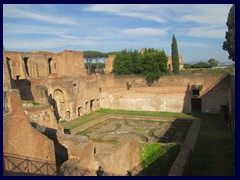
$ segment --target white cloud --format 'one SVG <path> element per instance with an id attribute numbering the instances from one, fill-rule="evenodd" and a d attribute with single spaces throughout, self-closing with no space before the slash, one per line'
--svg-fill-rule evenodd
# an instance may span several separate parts
<path id="1" fill-rule="evenodd" d="M 61 38 L 45 38 L 40 40 L 36 39 L 30 39 L 12 38 L 14 39 L 10 38 L 4 43 L 4 47 L 6 50 L 11 49 L 21 49 L 40 50 L 45 50 L 55 48 L 61 48 L 66 49 L 66 47 L 71 46 L 80 46 L 90 47 L 94 45 L 99 45 L 99 42 L 97 41 L 81 39 L 82 38 L 74 39 L 74 41 L 71 39 L 65 38 L 59 39 Z"/>
<path id="2" fill-rule="evenodd" d="M 97 4 L 95 5 L 91 5 L 84 10 L 88 11 L 99 12 L 116 14 L 117 15 L 131 17 L 138 18 L 146 20 L 152 20 L 161 23 L 165 22 L 165 19 L 158 15 L 154 13 L 155 11 L 155 7 L 153 6 L 152 5 L 150 9 L 149 6 L 146 6 L 142 4 Z"/>
<path id="3" fill-rule="evenodd" d="M 189 12 L 188 13 L 184 13 L 181 18 L 175 20 L 182 22 L 193 22 L 203 24 L 207 24 L 216 26 L 217 25 L 225 26 L 227 19 L 228 13 L 230 9 L 231 5 L 229 4 L 196 4 L 192 5 L 189 5 L 188 10 L 189 8 Z"/>
<path id="4" fill-rule="evenodd" d="M 183 48 L 194 47 L 198 47 L 205 48 L 209 47 L 209 45 L 202 43 L 189 42 L 179 41 L 178 43 L 179 47 Z"/>
<path id="5" fill-rule="evenodd" d="M 50 26 L 42 26 L 34 25 L 36 26 L 28 25 L 19 24 L 11 23 L 3 23 L 3 27 L 4 33 L 3 31 L 4 36 L 8 36 L 7 35 L 11 36 L 15 35 L 30 34 L 38 34 L 51 35 L 60 36 L 68 34 L 71 32 L 71 29 L 66 28 L 62 28 Z"/>
<path id="6" fill-rule="evenodd" d="M 123 16 L 133 17 L 142 19 L 155 21 L 161 23 L 167 22 L 169 20 L 173 20 L 179 22 L 192 22 L 206 24 L 218 24 L 225 25 L 227 16 L 231 5 L 229 4 L 94 4 L 96 5 L 91 5 L 84 10 L 88 11 L 106 13 L 108 13 Z"/>
<path id="7" fill-rule="evenodd" d="M 209 38 L 219 38 L 221 39 L 225 37 L 225 33 L 227 29 L 222 27 L 212 26 L 202 26 L 198 27 L 195 27 L 183 29 L 180 29 L 178 33 L 180 35 L 190 36 L 192 37 Z"/>
<path id="8" fill-rule="evenodd" d="M 125 29 L 124 29 L 120 32 L 123 32 L 121 33 L 125 35 L 138 36 L 152 36 L 165 35 L 167 34 L 167 30 L 165 29 L 161 29 L 151 28 L 143 27 L 141 28 Z"/>
<path id="9" fill-rule="evenodd" d="M 27 5 L 23 5 L 17 4 L 19 5 L 13 4 L 4 4 L 3 7 L 3 16 L 4 18 L 8 17 L 15 18 L 24 18 L 51 23 L 55 24 L 70 25 L 79 25 L 79 23 L 74 20 L 74 19 L 66 17 L 58 16 L 52 16 L 48 14 L 44 14 L 39 12 L 34 12 L 33 8 L 32 7 L 34 6 Z"/>

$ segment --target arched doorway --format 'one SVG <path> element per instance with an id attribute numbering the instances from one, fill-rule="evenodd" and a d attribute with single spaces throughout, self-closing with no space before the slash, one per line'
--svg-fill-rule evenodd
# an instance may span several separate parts
<path id="1" fill-rule="evenodd" d="M 51 66 L 52 58 L 48 58 L 48 62 L 49 74 L 53 73 L 52 72 Z"/>
<path id="2" fill-rule="evenodd" d="M 26 71 L 26 75 L 29 76 L 29 72 L 28 63 L 28 58 L 26 57 L 24 58 L 23 58 L 25 70 Z"/>
<path id="3" fill-rule="evenodd" d="M 56 88 L 53 92 L 52 97 L 53 101 L 53 105 L 56 107 L 53 106 L 54 110 L 55 117 L 56 117 L 59 122 L 60 119 L 69 120 L 71 117 L 71 109 L 69 107 L 69 103 L 67 95 L 67 93 L 64 89 L 60 88 Z"/>

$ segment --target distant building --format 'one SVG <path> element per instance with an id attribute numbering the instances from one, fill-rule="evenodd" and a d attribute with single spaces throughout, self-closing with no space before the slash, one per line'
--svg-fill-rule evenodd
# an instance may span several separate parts
<path id="1" fill-rule="evenodd" d="M 169 71 L 172 71 L 173 69 L 172 61 L 172 57 L 170 55 L 168 58 L 168 67 Z M 181 70 L 185 69 L 184 68 L 183 60 L 181 55 L 179 55 L 179 69 Z"/>

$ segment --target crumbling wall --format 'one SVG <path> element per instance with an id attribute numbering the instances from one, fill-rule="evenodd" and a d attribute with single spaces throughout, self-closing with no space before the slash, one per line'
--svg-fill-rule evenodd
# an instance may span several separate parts
<path id="1" fill-rule="evenodd" d="M 60 143 L 65 147 L 68 149 L 68 161 L 67 161 L 63 164 L 68 165 L 74 165 L 83 168 L 94 170 L 96 170 L 98 166 L 98 164 L 95 158 L 94 147 L 93 142 L 88 139 L 87 137 L 83 136 L 79 136 L 63 134 L 61 131 L 58 131 L 57 134 L 57 138 L 59 142 Z"/>
<path id="2" fill-rule="evenodd" d="M 58 53 L 55 55 L 56 59 L 57 72 L 59 76 L 70 76 L 77 77 L 80 75 L 85 75 L 87 74 L 86 71 L 84 64 L 84 56 L 83 52 L 69 50 L 65 50 L 62 52 Z"/>
<path id="3" fill-rule="evenodd" d="M 116 56 L 117 55 L 109 55 L 106 61 L 105 66 L 105 73 L 112 73 L 113 69 L 113 66 L 114 60 Z"/>
<path id="4" fill-rule="evenodd" d="M 129 175 L 129 173 L 133 175 L 137 174 L 141 169 L 140 161 L 139 156 L 139 149 L 138 142 L 133 140 L 129 141 L 126 141 L 119 145 L 119 147 L 115 149 L 107 155 L 102 157 L 99 157 L 99 162 L 104 171 L 107 175 L 124 176 Z"/>
<path id="5" fill-rule="evenodd" d="M 11 83 L 10 74 L 8 70 L 8 66 L 7 61 L 5 54 L 5 50 L 3 48 L 3 90 L 5 91 L 9 89 L 11 89 Z"/>
<path id="6" fill-rule="evenodd" d="M 3 125 L 3 152 L 6 153 L 33 158 L 41 159 L 42 160 L 51 161 L 55 162 L 54 146 L 53 142 L 43 135 L 35 130 L 28 121 L 26 116 L 23 110 L 18 90 L 9 90 L 7 93 L 8 100 L 9 112 L 4 114 Z"/>
<path id="7" fill-rule="evenodd" d="M 16 80 L 17 79 L 24 79 L 26 78 L 25 73 L 23 67 L 23 63 L 21 59 L 21 53 L 19 52 L 15 52 L 7 51 L 6 50 L 5 55 L 9 64 L 10 69 L 11 73 L 11 75 L 10 73 L 12 79 Z"/>
<path id="8" fill-rule="evenodd" d="M 33 107 L 25 108 L 24 111 L 28 117 L 36 122 L 40 125 L 45 126 L 49 128 L 57 129 L 58 128 L 57 123 L 57 121 L 55 117 L 52 109 L 51 109 L 50 105 L 41 105 L 37 107 Z"/>
<path id="9" fill-rule="evenodd" d="M 106 77 L 105 82 L 101 82 L 102 92 L 100 93 L 101 99 L 100 107 L 105 108 L 114 109 L 137 110 L 157 111 L 180 112 L 191 112 L 192 108 L 191 99 L 194 98 L 200 98 L 202 102 L 201 108 L 202 112 L 219 113 L 220 111 L 220 105 L 227 105 L 228 101 L 226 84 L 227 82 L 222 80 L 223 74 L 210 75 L 193 75 L 191 76 L 165 76 L 160 78 L 160 80 L 150 87 L 146 85 L 144 80 L 139 77 L 117 78 Z M 193 88 L 202 86 L 201 92 L 199 96 L 197 97 L 193 94 Z M 129 81 L 132 87 L 127 91 L 126 83 Z"/>
<path id="10" fill-rule="evenodd" d="M 221 105 L 224 105 L 229 106 L 230 100 L 228 96 L 228 91 L 230 90 L 228 86 L 228 82 L 230 82 L 230 76 L 224 76 L 220 81 L 216 81 L 215 79 L 214 85 L 207 87 L 209 88 L 205 93 L 201 95 L 202 103 L 202 112 L 220 113 L 221 107 Z"/>

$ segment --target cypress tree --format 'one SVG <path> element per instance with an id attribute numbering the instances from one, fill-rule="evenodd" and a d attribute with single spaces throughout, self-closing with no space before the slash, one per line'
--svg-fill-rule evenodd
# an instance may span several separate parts
<path id="1" fill-rule="evenodd" d="M 175 36 L 176 35 L 173 35 L 172 40 L 172 46 L 171 44 L 172 50 L 172 60 L 173 72 L 175 73 L 179 73 L 179 57 L 177 43 Z"/>
<path id="2" fill-rule="evenodd" d="M 229 12 L 227 22 L 228 30 L 225 35 L 226 41 L 223 42 L 223 50 L 224 50 L 228 51 L 229 57 L 227 57 L 233 61 L 235 61 L 235 5 L 232 5 L 232 6 Z"/>

